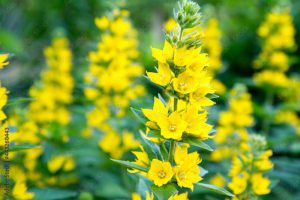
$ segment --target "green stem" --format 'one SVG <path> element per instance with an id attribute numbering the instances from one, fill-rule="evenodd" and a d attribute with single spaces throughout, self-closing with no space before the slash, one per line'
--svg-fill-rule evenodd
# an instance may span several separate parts
<path id="1" fill-rule="evenodd" d="M 265 117 L 264 122 L 263 120 L 263 125 L 262 129 L 265 135 L 268 135 L 270 128 L 271 122 L 270 117 L 273 117 L 271 113 L 272 113 L 273 101 L 274 95 L 273 91 L 269 90 L 268 89 L 266 96 L 265 102 L 264 103 L 264 107 L 267 114 Z"/>
<path id="2" fill-rule="evenodd" d="M 171 140 L 170 146 L 169 157 L 169 161 L 171 164 L 172 166 L 173 164 L 174 159 L 174 155 L 176 144 L 177 142 L 175 140 Z M 177 110 L 178 100 L 177 98 L 174 98 L 173 107 L 173 112 L 175 112 Z"/>

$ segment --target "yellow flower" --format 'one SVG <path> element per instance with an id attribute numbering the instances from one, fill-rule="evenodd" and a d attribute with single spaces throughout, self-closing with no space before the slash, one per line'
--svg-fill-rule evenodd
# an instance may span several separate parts
<path id="1" fill-rule="evenodd" d="M 261 170 L 265 171 L 271 169 L 273 167 L 273 163 L 269 160 L 269 157 L 272 156 L 272 150 L 268 150 L 264 152 L 263 152 L 261 156 L 256 160 L 255 159 L 254 165 L 260 169 Z"/>
<path id="2" fill-rule="evenodd" d="M 178 193 L 174 195 L 173 195 L 167 199 L 170 200 L 188 200 L 188 193 L 186 192 L 184 193 L 178 194 Z"/>
<path id="3" fill-rule="evenodd" d="M 113 158 L 117 159 L 121 158 L 124 152 L 123 151 L 121 148 L 121 138 L 119 134 L 113 131 L 111 131 L 107 133 L 106 132 L 102 139 L 98 142 L 98 146 L 105 152 L 110 154 Z"/>
<path id="4" fill-rule="evenodd" d="M 212 128 L 212 126 L 208 124 L 205 123 L 207 118 L 207 112 L 203 112 L 200 114 L 198 114 L 198 111 L 197 106 L 193 105 L 191 106 L 189 106 L 183 115 L 183 119 L 187 122 L 187 127 L 185 131 L 189 134 L 196 137 L 203 139 L 207 139 L 210 131 Z"/>
<path id="5" fill-rule="evenodd" d="M 212 93 L 215 91 L 210 88 L 211 87 L 204 86 L 200 86 L 192 93 L 190 95 L 191 100 L 190 101 L 194 104 L 195 104 L 200 107 L 211 106 L 215 104 L 212 100 L 205 96 L 210 93 Z"/>
<path id="6" fill-rule="evenodd" d="M 148 178 L 153 181 L 155 185 L 159 186 L 159 187 L 169 182 L 173 176 L 173 172 L 171 164 L 168 162 L 164 162 L 157 159 L 153 159 L 151 162 L 151 164 L 150 168 L 148 172 Z"/>
<path id="7" fill-rule="evenodd" d="M 161 100 L 155 97 L 154 98 L 154 102 L 153 109 L 142 109 L 143 114 L 147 117 L 150 121 L 157 122 L 160 116 L 167 116 L 168 114 L 168 107 L 165 106 Z"/>
<path id="8" fill-rule="evenodd" d="M 130 132 L 126 131 L 124 131 L 122 139 L 123 143 L 123 149 L 125 150 L 134 149 L 138 147 L 139 147 L 140 144 L 139 141 L 134 138 L 134 134 Z"/>
<path id="9" fill-rule="evenodd" d="M 0 122 L 5 119 L 7 118 L 5 113 L 2 110 L 5 105 L 6 105 L 7 101 L 7 92 L 6 88 L 0 86 Z"/>
<path id="10" fill-rule="evenodd" d="M 132 151 L 132 152 L 136 157 L 135 161 L 131 163 L 133 163 L 136 164 L 140 166 L 147 167 L 149 166 L 150 162 L 148 155 L 145 151 L 143 147 L 141 145 L 140 148 L 143 151 Z M 135 173 L 140 171 L 133 169 L 131 170 L 127 170 L 131 173 Z"/>
<path id="11" fill-rule="evenodd" d="M 178 112 L 173 112 L 169 117 L 165 116 L 160 116 L 158 121 L 157 122 L 161 130 L 161 134 L 164 138 L 169 139 L 180 140 L 181 138 L 183 133 L 187 126 L 187 123 L 183 120 Z"/>
<path id="12" fill-rule="evenodd" d="M 132 192 L 132 200 L 142 200 L 142 198 L 139 194 L 134 192 L 133 194 Z M 144 200 L 154 200 L 154 196 L 152 192 L 151 194 L 151 196 L 147 190 L 146 192 L 146 199 Z"/>
<path id="13" fill-rule="evenodd" d="M 270 184 L 270 182 L 267 178 L 263 177 L 262 173 L 258 173 L 253 175 L 252 174 L 251 180 L 252 186 L 252 190 L 253 190 L 255 194 L 260 195 L 262 195 L 270 193 L 270 189 L 268 188 Z"/>
<path id="14" fill-rule="evenodd" d="M 175 162 L 177 166 L 173 169 L 177 182 L 178 186 L 183 187 L 189 188 L 193 191 L 193 184 L 198 182 L 203 179 L 200 176 L 200 170 L 198 166 L 198 165 L 201 161 L 197 152 L 189 153 L 188 152 L 188 145 L 185 144 L 180 146 L 178 145 L 176 148 L 174 158 Z"/>
<path id="15" fill-rule="evenodd" d="M 32 199 L 35 195 L 36 194 L 27 191 L 27 188 L 25 182 L 23 182 L 17 181 L 14 186 L 12 192 L 12 194 L 15 199 L 22 200 L 27 200 Z"/>
<path id="16" fill-rule="evenodd" d="M 218 174 L 214 176 L 213 176 L 210 181 L 211 184 L 214 185 L 221 187 L 225 187 L 225 179 L 222 175 Z"/>
<path id="17" fill-rule="evenodd" d="M 175 90 L 176 91 L 182 94 L 187 94 L 195 91 L 198 87 L 199 83 L 199 79 L 191 73 L 187 71 L 182 73 L 176 78 L 174 78 L 173 82 L 173 86 Z"/>
<path id="18" fill-rule="evenodd" d="M 247 173 L 244 173 L 240 174 L 232 178 L 231 182 L 228 185 L 228 187 L 232 190 L 234 194 L 240 194 L 244 192 L 247 186 L 247 183 L 249 176 Z"/>
<path id="19" fill-rule="evenodd" d="M 177 22 L 173 18 L 169 18 L 164 24 L 164 28 L 167 33 L 169 33 L 176 27 L 174 26 L 178 26 Z"/>
<path id="20" fill-rule="evenodd" d="M 184 67 L 184 66 L 192 64 L 192 63 L 195 59 L 196 55 L 198 55 L 201 49 L 199 48 L 190 48 L 188 49 L 185 45 L 184 47 L 178 48 L 175 49 L 174 54 L 174 64 L 179 67 Z"/>
<path id="21" fill-rule="evenodd" d="M 132 193 L 132 198 L 130 199 L 135 200 L 142 200 L 141 196 L 137 193 L 133 192 L 135 193 Z"/>
<path id="22" fill-rule="evenodd" d="M 65 157 L 61 155 L 62 156 L 56 156 L 51 158 L 47 163 L 48 168 L 51 173 L 55 173 L 56 172 L 60 169 L 61 169 L 65 161 Z"/>
<path id="23" fill-rule="evenodd" d="M 201 74 L 204 70 L 204 68 L 205 70 L 207 66 L 208 68 L 209 62 L 208 55 L 205 53 L 201 53 L 197 55 L 196 56 L 194 60 L 193 60 L 191 64 L 187 66 L 188 71 L 189 70 L 197 76 L 201 75 Z"/>
<path id="24" fill-rule="evenodd" d="M 98 18 L 95 19 L 95 23 L 98 28 L 102 30 L 108 28 L 110 21 L 108 17 L 106 16 L 102 16 L 104 17 Z"/>
<path id="25" fill-rule="evenodd" d="M 10 54 L 0 54 L 0 69 L 4 69 L 2 68 L 10 63 L 7 61 L 6 61 L 9 55 Z"/>
<path id="26" fill-rule="evenodd" d="M 163 50 L 157 49 L 158 48 L 154 48 L 150 49 L 152 50 L 152 55 L 158 62 L 165 63 L 169 60 L 171 60 L 173 56 L 173 48 L 171 44 L 166 40 L 165 41 L 164 45 Z"/>
<path id="27" fill-rule="evenodd" d="M 151 72 L 147 72 L 147 75 L 151 81 L 159 85 L 164 86 L 165 86 L 170 83 L 172 76 L 172 71 L 171 71 L 169 66 L 168 63 L 162 63 L 158 62 L 158 73 Z"/>

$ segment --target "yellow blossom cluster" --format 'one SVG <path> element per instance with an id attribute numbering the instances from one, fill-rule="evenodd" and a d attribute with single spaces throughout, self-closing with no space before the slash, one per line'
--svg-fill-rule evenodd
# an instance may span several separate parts
<path id="1" fill-rule="evenodd" d="M 214 75 L 221 69 L 222 65 L 221 56 L 222 52 L 222 48 L 221 39 L 222 34 L 219 27 L 219 23 L 217 19 L 215 18 L 211 18 L 208 22 L 204 31 L 204 39 L 203 44 L 204 42 L 204 48 L 208 54 L 209 56 L 209 63 L 210 67 L 208 68 L 210 72 L 213 76 Z M 220 81 L 216 79 L 213 79 L 211 84 L 216 91 L 217 94 L 223 94 L 226 92 L 226 88 L 224 84 Z"/>
<path id="2" fill-rule="evenodd" d="M 87 137 L 91 136 L 94 128 L 104 133 L 103 137 L 99 142 L 99 147 L 115 158 L 119 158 L 129 149 L 133 149 L 139 146 L 131 133 L 125 130 L 120 133 L 114 128 L 109 126 L 107 123 L 108 118 L 112 117 L 123 117 L 128 109 L 131 101 L 144 94 L 144 87 L 137 82 L 137 78 L 143 74 L 143 67 L 136 62 L 136 60 L 139 54 L 138 49 L 137 32 L 133 27 L 128 17 L 130 13 L 126 10 L 114 10 L 111 16 L 106 16 L 95 19 L 96 26 L 101 30 L 101 39 L 97 45 L 97 50 L 90 52 L 88 57 L 90 62 L 89 69 L 84 78 L 86 86 L 84 92 L 86 97 L 93 105 L 86 116 L 88 128 L 82 134 Z"/>
<path id="3" fill-rule="evenodd" d="M 258 34 L 262 40 L 262 48 L 261 52 L 256 60 L 255 59 L 254 66 L 256 68 L 263 68 L 263 71 L 259 72 L 254 75 L 254 79 L 257 84 L 261 86 L 265 86 L 277 88 L 286 88 L 290 85 L 290 81 L 284 72 L 289 69 L 289 59 L 286 50 L 292 51 L 296 49 L 294 38 L 295 34 L 295 30 L 293 26 L 292 18 L 288 9 L 285 11 L 273 11 L 268 14 L 265 20 L 261 25 L 258 30 Z"/>
<path id="4" fill-rule="evenodd" d="M 203 33 L 203 47 L 204 51 L 208 54 L 209 58 L 208 63 L 209 61 L 209 66 L 207 69 L 211 75 L 212 76 L 214 76 L 217 71 L 219 71 L 222 65 L 221 60 L 222 47 L 221 42 L 221 33 L 218 20 L 216 18 L 212 18 L 208 20 L 207 24 L 204 28 L 203 25 L 197 27 L 191 30 L 198 29 L 197 31 L 202 35 Z M 173 18 L 169 18 L 164 24 L 164 28 L 167 33 L 169 33 L 173 30 L 177 30 L 179 26 Z M 217 93 L 222 94 L 226 91 L 226 88 L 223 83 L 218 80 L 214 79 L 211 82 L 211 83 L 213 87 L 216 91 Z M 190 31 L 192 30 L 188 31 L 186 32 L 192 32 Z"/>
<path id="5" fill-rule="evenodd" d="M 266 141 L 262 136 L 256 135 L 251 135 L 247 143 L 249 147 L 246 152 L 242 152 L 233 158 L 231 168 L 229 173 L 231 180 L 228 185 L 235 195 L 234 200 L 245 200 L 254 199 L 258 195 L 264 195 L 270 193 L 270 180 L 264 176 L 264 172 L 273 168 L 273 164 L 268 158 L 273 155 L 271 150 L 265 150 L 266 146 Z"/>
<path id="6" fill-rule="evenodd" d="M 69 48 L 69 44 L 68 40 L 64 37 L 56 37 L 53 41 L 51 45 L 44 50 L 44 54 L 47 60 L 47 64 L 48 68 L 42 73 L 41 79 L 41 83 L 36 85 L 30 89 L 29 93 L 31 98 L 36 99 L 29 106 L 29 117 L 33 120 L 38 123 L 43 123 L 56 122 L 60 124 L 65 125 L 70 122 L 70 114 L 67 107 L 72 101 L 72 94 L 74 85 L 74 81 L 71 74 L 72 66 L 72 53 Z"/>
<path id="7" fill-rule="evenodd" d="M 18 167 L 13 165 L 14 166 L 10 166 L 9 173 L 10 173 L 10 177 L 9 177 L 13 182 L 13 187 L 11 192 L 11 196 L 15 199 L 25 199 L 23 200 L 31 199 L 34 197 L 34 193 L 30 192 L 28 192 L 26 184 L 26 176 L 24 172 L 21 168 Z M 4 138 L 7 133 L 8 123 L 9 120 L 6 115 L 3 111 L 3 107 L 7 104 L 8 98 L 7 94 L 8 92 L 6 88 L 1 86 L 1 81 L 0 83 L 0 143 L 1 151 L 2 151 L 5 145 L 5 140 Z M 9 54 L 0 54 L 0 69 L 4 69 L 2 68 L 10 63 L 7 61 Z M 4 194 L 5 190 L 4 187 L 1 187 L 0 194 L 0 198 L 1 200 L 5 198 Z M 1 164 L 0 169 L 0 174 L 3 175 L 5 174 L 5 170 Z M 15 141 L 13 137 L 9 136 L 9 142 Z M 3 180 L 4 179 L 0 180 L 0 185 L 4 185 Z M 9 154 L 8 158 L 9 160 L 13 157 Z M 2 160 L 2 155 L 0 155 L 1 157 L 0 159 Z"/>
<path id="8" fill-rule="evenodd" d="M 146 108 L 134 111 L 136 115 L 139 115 L 144 121 L 147 128 L 146 133 L 141 135 L 155 145 L 161 146 L 167 153 L 163 156 L 153 157 L 153 154 L 149 154 L 149 150 L 147 146 L 142 146 L 140 151 L 132 151 L 136 158 L 130 165 L 137 166 L 128 171 L 134 173 L 138 172 L 151 181 L 157 187 L 163 187 L 170 184 L 176 183 L 176 188 L 188 188 L 193 190 L 195 185 L 202 180 L 199 165 L 201 161 L 200 155 L 196 151 L 192 152 L 188 151 L 189 146 L 194 144 L 188 141 L 199 141 L 206 140 L 211 137 L 210 134 L 213 125 L 207 124 L 207 107 L 216 104 L 209 98 L 214 92 L 210 84 L 212 77 L 208 72 L 209 64 L 208 54 L 202 52 L 202 45 L 201 43 L 203 36 L 200 26 L 201 17 L 199 4 L 187 0 L 180 3 L 178 12 L 175 14 L 176 24 L 173 28 L 170 28 L 172 21 L 168 22 L 167 27 L 170 31 L 167 35 L 162 49 L 152 48 L 152 55 L 157 62 L 156 72 L 148 72 L 146 73 L 149 80 L 163 89 L 163 94 L 168 97 L 168 102 L 160 95 L 154 98 L 154 103 L 152 108 Z M 179 192 L 174 195 L 169 197 L 169 200 L 182 199 L 187 199 L 188 194 Z"/>
<path id="9" fill-rule="evenodd" d="M 248 138 L 248 133 L 247 128 L 253 125 L 254 121 L 252 116 L 253 110 L 250 94 L 246 92 L 244 87 L 241 86 L 241 88 L 237 87 L 230 92 L 229 105 L 228 111 L 221 111 L 219 119 L 219 124 L 217 128 L 217 132 L 214 139 L 218 147 L 212 154 L 212 159 L 217 161 L 230 158 L 236 155 L 237 152 L 241 149 L 245 149 L 244 143 Z"/>
<path id="10" fill-rule="evenodd" d="M 14 134 L 14 139 L 17 144 L 28 143 L 26 144 L 42 145 L 42 141 L 47 139 L 52 140 L 58 140 L 64 143 L 70 140 L 66 127 L 71 121 L 71 116 L 68 107 L 73 98 L 72 94 L 74 85 L 74 81 L 71 74 L 72 66 L 72 53 L 69 47 L 69 42 L 66 37 L 58 36 L 53 39 L 51 46 L 45 48 L 44 52 L 47 62 L 47 67 L 42 73 L 41 80 L 30 88 L 29 94 L 32 99 L 28 106 L 28 110 L 25 110 L 22 115 L 15 114 L 10 121 L 10 125 L 16 127 L 16 133 Z M 28 178 L 27 179 L 38 187 L 43 187 L 47 185 L 54 185 L 58 184 L 63 185 L 67 182 L 61 180 L 57 172 L 61 169 L 66 172 L 72 171 L 75 167 L 75 161 L 71 155 L 51 155 L 44 168 L 48 168 L 49 174 L 40 171 L 38 164 L 41 157 L 44 153 L 43 146 L 39 147 L 22 152 L 22 155 L 14 155 L 15 159 L 22 158 L 24 162 L 24 169 Z M 65 127 L 58 131 L 51 129 L 56 126 Z M 76 181 L 68 179 L 69 183 Z"/>
<path id="11" fill-rule="evenodd" d="M 297 134 L 300 135 L 300 119 L 296 112 L 292 111 L 278 111 L 276 114 L 275 119 L 275 123 L 284 123 L 289 124 L 293 126 Z"/>

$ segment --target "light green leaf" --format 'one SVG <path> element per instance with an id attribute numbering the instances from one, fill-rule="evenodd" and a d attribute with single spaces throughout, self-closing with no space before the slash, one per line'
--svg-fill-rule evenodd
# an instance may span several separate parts
<path id="1" fill-rule="evenodd" d="M 130 108 L 131 110 L 140 122 L 145 123 L 148 121 L 141 110 L 136 109 L 132 107 Z"/>
<path id="2" fill-rule="evenodd" d="M 142 166 L 137 165 L 128 161 L 119 160 L 111 159 L 112 161 L 127 167 L 130 168 L 135 169 L 145 172 L 149 171 L 148 170 L 148 169 Z"/>
<path id="3" fill-rule="evenodd" d="M 6 106 L 10 106 L 17 105 L 23 103 L 30 102 L 35 100 L 35 98 L 27 97 L 28 98 L 24 97 L 20 97 L 22 98 L 17 98 L 9 100 Z"/>
<path id="4" fill-rule="evenodd" d="M 69 190 L 67 190 L 56 188 L 52 188 L 48 187 L 50 188 L 36 189 L 34 189 L 31 191 L 35 193 L 34 200 L 41 200 L 39 199 L 48 200 L 56 200 L 74 198 L 77 196 L 77 192 Z"/>
<path id="5" fill-rule="evenodd" d="M 22 144 L 18 145 L 14 145 L 9 148 L 9 152 L 12 152 L 26 150 L 35 148 L 39 148 L 39 146 L 31 144 Z M 5 150 L 4 149 L 0 151 L 0 155 L 4 154 Z"/>
<path id="6" fill-rule="evenodd" d="M 166 200 L 171 196 L 177 193 L 178 192 L 174 184 L 168 184 L 160 187 L 156 187 L 158 186 L 152 185 L 150 186 L 158 200 Z"/>
<path id="7" fill-rule="evenodd" d="M 200 187 L 214 192 L 220 194 L 227 196 L 233 197 L 234 195 L 225 189 L 220 187 L 209 184 L 203 183 L 196 183 L 196 185 Z"/>
<path id="8" fill-rule="evenodd" d="M 213 150 L 209 145 L 205 143 L 201 140 L 196 138 L 187 138 L 182 141 L 191 145 L 204 149 L 208 151 L 213 151 Z"/>
<path id="9" fill-rule="evenodd" d="M 210 99 L 215 99 L 219 98 L 219 96 L 215 94 L 207 94 L 207 97 Z"/>

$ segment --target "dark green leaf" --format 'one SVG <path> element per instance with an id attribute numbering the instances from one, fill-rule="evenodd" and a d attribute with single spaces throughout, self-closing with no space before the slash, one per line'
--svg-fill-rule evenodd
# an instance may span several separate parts
<path id="1" fill-rule="evenodd" d="M 215 99 L 219 98 L 219 96 L 215 94 L 207 94 L 207 97 L 210 99 Z"/>

